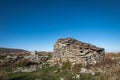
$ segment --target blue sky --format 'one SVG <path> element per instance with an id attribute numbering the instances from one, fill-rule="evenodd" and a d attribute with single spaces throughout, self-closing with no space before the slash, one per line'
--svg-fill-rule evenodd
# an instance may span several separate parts
<path id="1" fill-rule="evenodd" d="M 53 46 L 57 39 L 62 38 L 71 37 L 79 40 L 85 42 L 93 44 L 97 46 L 102 47 L 106 49 L 106 51 L 120 51 L 120 4 L 119 6 L 120 2 L 119 0 L 0 0 L 0 47 L 20 48 L 32 51 L 32 50 L 45 51 L 53 51 Z"/>

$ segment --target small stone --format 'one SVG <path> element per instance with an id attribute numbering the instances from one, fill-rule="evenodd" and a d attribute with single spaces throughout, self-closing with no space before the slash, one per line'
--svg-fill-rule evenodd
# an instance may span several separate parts
<path id="1" fill-rule="evenodd" d="M 94 76 L 95 76 L 95 72 L 92 72 L 91 75 Z"/>
<path id="2" fill-rule="evenodd" d="M 62 78 L 61 76 L 60 80 L 64 80 L 63 76 Z"/>
<path id="3" fill-rule="evenodd" d="M 87 69 L 85 68 L 81 68 L 80 74 L 81 73 L 87 73 Z"/>
<path id="4" fill-rule="evenodd" d="M 76 78 L 79 79 L 80 77 L 80 75 L 78 74 L 76 74 Z"/>

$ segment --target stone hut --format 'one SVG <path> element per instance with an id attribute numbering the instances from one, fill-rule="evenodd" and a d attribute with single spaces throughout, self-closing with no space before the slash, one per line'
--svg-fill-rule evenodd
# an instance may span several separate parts
<path id="1" fill-rule="evenodd" d="M 72 38 L 64 38 L 59 39 L 55 44 L 54 47 L 53 56 L 53 60 L 55 64 L 57 64 L 62 65 L 64 61 L 65 62 L 68 61 L 72 64 L 70 65 L 81 64 L 85 66 L 91 66 L 102 60 L 104 58 L 104 54 L 105 54 L 104 48 L 100 48 L 90 44 L 82 42 Z"/>

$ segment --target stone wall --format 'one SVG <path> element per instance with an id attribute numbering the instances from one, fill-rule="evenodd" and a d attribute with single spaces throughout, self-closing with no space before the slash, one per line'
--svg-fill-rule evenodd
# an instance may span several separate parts
<path id="1" fill-rule="evenodd" d="M 64 63 L 62 62 L 70 61 L 71 65 L 77 64 L 81 64 L 85 66 L 91 66 L 95 64 L 103 59 L 104 55 L 105 51 L 104 53 L 104 48 L 100 48 L 90 44 L 82 42 L 72 38 L 66 38 L 62 39 L 62 38 L 60 39 L 56 42 L 54 46 L 53 59 L 54 63 L 61 65 Z"/>

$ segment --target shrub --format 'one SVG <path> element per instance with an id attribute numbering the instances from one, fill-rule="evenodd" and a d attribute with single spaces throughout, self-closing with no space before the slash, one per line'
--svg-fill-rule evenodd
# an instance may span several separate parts
<path id="1" fill-rule="evenodd" d="M 14 66 L 18 67 L 22 67 L 26 65 L 28 63 L 28 59 L 22 59 L 14 63 Z"/>
<path id="2" fill-rule="evenodd" d="M 5 60 L 6 58 L 6 56 L 4 55 L 0 55 L 0 60 Z"/>

